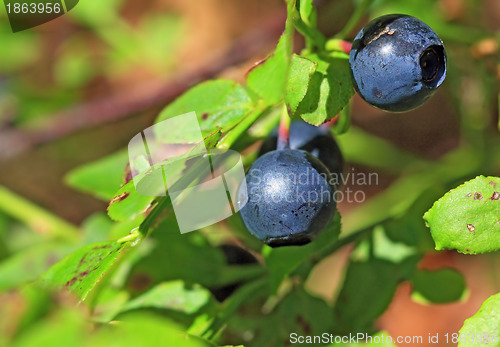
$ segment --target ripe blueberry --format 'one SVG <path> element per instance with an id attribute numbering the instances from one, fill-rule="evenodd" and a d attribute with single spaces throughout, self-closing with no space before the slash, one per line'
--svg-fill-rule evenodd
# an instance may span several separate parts
<path id="1" fill-rule="evenodd" d="M 250 233 L 272 247 L 291 245 L 302 245 L 310 242 L 324 229 L 334 215 L 336 204 L 334 197 L 334 187 L 331 182 L 331 177 L 328 169 L 321 161 L 305 151 L 285 149 L 268 152 L 256 160 L 249 170 L 246 176 L 246 191 L 240 188 L 238 201 L 243 221 Z"/>
<path id="2" fill-rule="evenodd" d="M 370 104 L 381 109 L 394 112 L 402 112 L 410 110 L 419 106 L 432 96 L 445 79 L 446 73 L 446 54 L 442 42 L 435 32 L 426 24 L 414 17 L 408 15 L 392 14 L 374 19 L 363 28 L 354 39 L 349 59 L 351 71 L 355 88 L 361 97 Z"/>
<path id="3" fill-rule="evenodd" d="M 295 121 L 290 124 L 290 130 L 289 134 L 290 140 L 290 149 L 300 149 L 308 152 L 321 161 L 329 170 L 338 188 L 342 182 L 341 175 L 343 172 L 343 158 L 339 147 L 329 130 L 324 128 L 315 126 L 301 121 Z M 276 149 L 277 143 L 277 129 L 271 133 L 271 135 L 262 144 L 259 152 L 259 156 Z"/>

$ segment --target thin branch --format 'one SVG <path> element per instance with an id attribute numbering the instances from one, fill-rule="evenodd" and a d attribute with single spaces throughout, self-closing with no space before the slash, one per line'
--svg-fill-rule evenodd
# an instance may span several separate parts
<path id="1" fill-rule="evenodd" d="M 335 37 L 338 38 L 343 39 L 354 30 L 356 26 L 368 8 L 371 4 L 373 0 L 363 0 L 361 4 L 357 7 L 352 15 L 344 27 Z"/>

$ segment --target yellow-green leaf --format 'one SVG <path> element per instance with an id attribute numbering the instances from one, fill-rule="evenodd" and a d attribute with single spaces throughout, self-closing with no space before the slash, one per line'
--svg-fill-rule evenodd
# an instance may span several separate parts
<path id="1" fill-rule="evenodd" d="M 431 230 L 436 250 L 455 249 L 462 253 L 473 254 L 497 251 L 500 247 L 500 178 L 479 176 L 469 181 L 445 194 L 442 198 L 435 202 L 431 209 L 425 213 L 424 219 Z"/>

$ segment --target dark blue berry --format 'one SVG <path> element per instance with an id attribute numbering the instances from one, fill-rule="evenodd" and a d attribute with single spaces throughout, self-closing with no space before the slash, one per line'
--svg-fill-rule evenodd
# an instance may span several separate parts
<path id="1" fill-rule="evenodd" d="M 269 152 L 256 160 L 249 170 L 246 176 L 247 191 L 240 189 L 238 201 L 243 221 L 248 230 L 260 240 L 273 247 L 291 245 L 301 245 L 311 242 L 326 227 L 335 213 L 336 203 L 334 197 L 334 188 L 329 171 L 323 163 L 306 151 L 286 149 Z"/>
<path id="2" fill-rule="evenodd" d="M 328 129 L 316 126 L 300 121 L 293 121 L 290 126 L 289 136 L 290 140 L 290 149 L 299 149 L 307 151 L 320 160 L 329 170 L 339 187 L 342 181 L 341 176 L 343 172 L 343 158 L 339 146 Z M 263 142 L 259 151 L 259 156 L 276 149 L 277 143 L 277 129 L 275 129 L 267 139 Z"/>
<path id="3" fill-rule="evenodd" d="M 393 14 L 374 19 L 361 30 L 354 39 L 349 59 L 355 89 L 363 99 L 375 107 L 392 112 L 404 112 L 418 107 L 434 94 L 437 89 L 444 81 L 446 74 L 446 54 L 442 42 L 435 32 L 427 25 L 418 19 L 409 15 Z"/>

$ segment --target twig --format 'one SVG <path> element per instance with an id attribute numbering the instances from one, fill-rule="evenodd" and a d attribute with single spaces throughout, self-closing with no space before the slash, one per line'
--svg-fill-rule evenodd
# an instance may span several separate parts
<path id="1" fill-rule="evenodd" d="M 361 4 L 357 7 L 352 15 L 344 27 L 336 36 L 336 38 L 344 39 L 356 26 L 363 15 L 368 8 L 371 4 L 373 0 L 363 0 Z"/>

